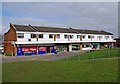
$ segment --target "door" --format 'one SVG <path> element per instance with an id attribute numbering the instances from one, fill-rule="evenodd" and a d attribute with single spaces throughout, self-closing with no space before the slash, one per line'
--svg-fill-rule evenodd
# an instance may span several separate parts
<path id="1" fill-rule="evenodd" d="M 47 53 L 50 53 L 50 46 L 48 46 L 47 49 Z"/>

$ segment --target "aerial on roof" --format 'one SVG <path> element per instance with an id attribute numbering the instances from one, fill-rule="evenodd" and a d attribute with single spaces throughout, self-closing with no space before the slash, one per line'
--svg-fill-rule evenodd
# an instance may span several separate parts
<path id="1" fill-rule="evenodd" d="M 55 33 L 53 32 L 58 33 L 76 33 L 89 34 L 99 34 L 108 35 L 112 35 L 114 34 L 101 30 L 103 31 L 93 30 L 88 30 L 78 29 L 70 28 L 66 28 L 52 27 L 38 26 L 33 26 L 29 24 L 30 25 L 19 25 L 13 24 L 13 25 L 17 31 L 21 31 L 30 32 L 51 32 Z"/>

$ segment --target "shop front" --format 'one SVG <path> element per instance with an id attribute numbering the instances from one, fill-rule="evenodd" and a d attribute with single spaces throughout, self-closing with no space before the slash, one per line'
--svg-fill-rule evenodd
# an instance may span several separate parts
<path id="1" fill-rule="evenodd" d="M 37 53 L 37 47 L 18 47 L 17 50 L 17 56 L 28 55 L 36 55 Z"/>
<path id="2" fill-rule="evenodd" d="M 42 46 L 38 47 L 38 54 L 45 54 L 50 53 L 54 53 L 54 46 L 47 46 L 43 47 L 45 46 L 40 47 Z"/>
<path id="3" fill-rule="evenodd" d="M 68 44 L 55 44 L 55 50 L 56 52 L 60 52 L 69 51 Z"/>
<path id="4" fill-rule="evenodd" d="M 35 45 L 37 46 L 33 45 L 29 46 L 31 45 L 20 45 L 18 46 L 17 47 L 17 56 L 25 56 L 34 55 L 45 54 L 50 53 L 54 53 L 54 45 L 46 45 L 40 46 L 42 45 Z"/>

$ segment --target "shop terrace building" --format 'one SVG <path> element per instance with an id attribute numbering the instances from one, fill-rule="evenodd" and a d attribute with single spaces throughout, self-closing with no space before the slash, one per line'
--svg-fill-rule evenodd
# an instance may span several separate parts
<path id="1" fill-rule="evenodd" d="M 95 30 L 86 30 L 71 28 L 62 28 L 50 27 L 40 26 L 24 25 L 10 24 L 10 29 L 4 35 L 4 53 L 7 54 L 11 54 L 16 56 L 33 55 L 42 54 L 51 53 L 67 51 L 76 51 L 83 50 L 94 49 L 98 49 L 108 47 L 113 47 L 113 43 L 116 41 L 113 38 L 113 34 L 102 30 L 101 31 Z"/>

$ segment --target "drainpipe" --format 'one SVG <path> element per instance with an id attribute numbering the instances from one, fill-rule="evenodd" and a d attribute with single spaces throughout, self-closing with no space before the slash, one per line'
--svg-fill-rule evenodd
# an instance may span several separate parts
<path id="1" fill-rule="evenodd" d="M 56 41 L 56 34 L 54 34 L 54 41 Z"/>
<path id="2" fill-rule="evenodd" d="M 36 39 L 36 41 L 38 41 L 39 35 L 37 30 Z"/>
<path id="3" fill-rule="evenodd" d="M 70 35 L 68 35 L 68 41 L 70 41 Z"/>
<path id="4" fill-rule="evenodd" d="M 80 36 L 80 41 L 82 41 L 82 33 Z"/>

